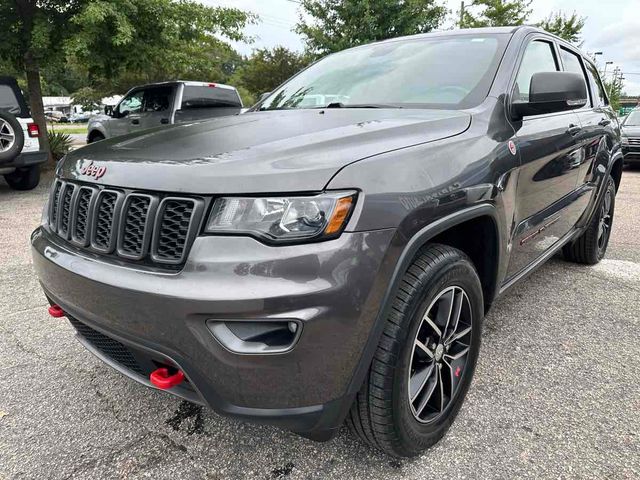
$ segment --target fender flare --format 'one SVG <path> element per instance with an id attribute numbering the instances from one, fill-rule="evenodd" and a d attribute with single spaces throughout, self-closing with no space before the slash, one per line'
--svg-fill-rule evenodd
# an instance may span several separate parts
<path id="1" fill-rule="evenodd" d="M 350 399 L 347 410 L 344 412 L 345 416 L 353 400 L 360 389 L 371 364 L 375 352 L 383 332 L 385 322 L 391 308 L 402 278 L 420 249 L 433 238 L 451 228 L 470 220 L 484 216 L 489 216 L 493 219 L 499 237 L 500 224 L 497 210 L 493 204 L 484 203 L 463 209 L 441 218 L 424 227 L 413 235 L 406 244 L 399 256 L 389 281 L 372 328 L 355 371 L 348 386 L 347 395 Z M 495 290 L 496 294 L 499 286 L 499 268 L 496 268 Z M 497 261 L 499 266 L 502 259 L 502 250 L 499 246 L 497 250 Z"/>

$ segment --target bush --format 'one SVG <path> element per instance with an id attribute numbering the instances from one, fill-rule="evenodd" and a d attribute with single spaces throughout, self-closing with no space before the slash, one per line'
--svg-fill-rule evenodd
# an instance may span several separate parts
<path id="1" fill-rule="evenodd" d="M 72 138 L 67 134 L 63 132 L 56 132 L 55 130 L 51 130 L 48 132 L 50 148 L 53 159 L 56 163 L 59 160 L 71 150 L 72 144 Z"/>

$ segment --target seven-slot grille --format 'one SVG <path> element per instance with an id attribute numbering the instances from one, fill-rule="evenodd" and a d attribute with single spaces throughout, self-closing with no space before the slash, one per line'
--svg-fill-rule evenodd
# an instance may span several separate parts
<path id="1" fill-rule="evenodd" d="M 99 253 L 136 261 L 149 260 L 154 263 L 177 265 L 184 262 L 190 245 L 197 232 L 204 203 L 201 199 L 174 197 L 163 197 L 155 194 L 94 187 L 56 180 L 52 189 L 49 216 L 49 226 L 58 236 L 76 245 Z"/>

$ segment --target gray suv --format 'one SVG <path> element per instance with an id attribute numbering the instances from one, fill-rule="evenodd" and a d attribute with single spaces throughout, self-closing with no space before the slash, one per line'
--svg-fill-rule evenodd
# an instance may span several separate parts
<path id="1" fill-rule="evenodd" d="M 452 31 L 394 39 L 351 49 L 323 58 L 276 89 L 244 115 L 155 129 L 101 142 L 69 154 L 59 165 L 42 222 L 31 238 L 35 268 L 55 317 L 67 316 L 85 348 L 128 377 L 234 417 L 277 425 L 318 441 L 330 439 L 344 422 L 366 442 L 394 456 L 415 456 L 439 440 L 452 423 L 470 386 L 479 351 L 483 317 L 498 296 L 560 250 L 568 261 L 594 265 L 605 255 L 613 222 L 615 196 L 622 173 L 621 132 L 593 62 L 570 44 L 533 27 Z"/>

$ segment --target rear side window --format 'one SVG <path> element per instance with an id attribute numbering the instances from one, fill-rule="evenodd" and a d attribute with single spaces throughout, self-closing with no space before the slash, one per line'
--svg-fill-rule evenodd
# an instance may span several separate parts
<path id="1" fill-rule="evenodd" d="M 581 75 L 585 83 L 587 91 L 589 91 L 588 82 L 585 77 L 585 72 L 583 67 L 582 62 L 579 56 L 561 47 L 560 50 L 560 54 L 564 68 L 565 72 L 575 73 Z M 592 98 L 592 102 L 595 106 L 596 102 L 595 99 Z"/>
<path id="2" fill-rule="evenodd" d="M 169 110 L 173 89 L 172 87 L 158 87 L 145 90 L 144 97 L 144 105 L 143 112 L 161 112 Z"/>
<path id="3" fill-rule="evenodd" d="M 544 41 L 532 41 L 526 48 L 520 68 L 516 79 L 516 83 L 514 91 L 514 100 L 518 101 L 529 102 L 529 97 L 530 85 L 532 76 L 536 73 L 559 71 L 552 44 Z"/>
<path id="4" fill-rule="evenodd" d="M 603 106 L 610 105 L 603 85 L 601 81 L 598 73 L 596 69 L 593 65 L 586 61 L 587 75 L 591 78 L 592 89 L 595 89 L 594 94 L 594 106 Z"/>
<path id="5" fill-rule="evenodd" d="M 8 111 L 10 113 L 16 115 L 20 115 L 21 111 L 21 107 L 19 103 L 14 91 L 10 86 L 6 85 L 0 85 L 0 110 Z"/>
<path id="6" fill-rule="evenodd" d="M 236 89 L 223 88 L 212 86 L 193 86 L 185 85 L 184 90 L 181 108 L 184 109 L 203 108 L 232 107 L 241 108 L 242 105 Z"/>

